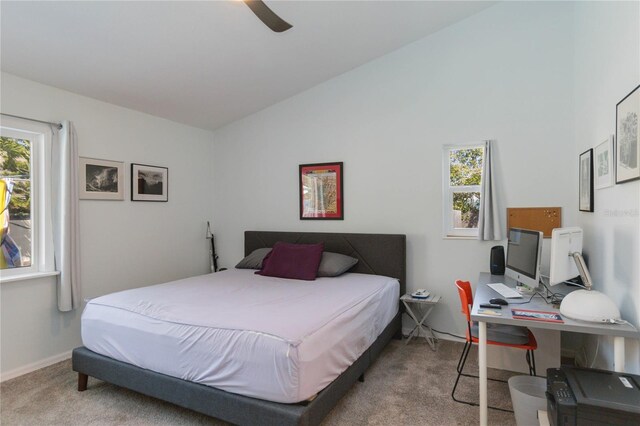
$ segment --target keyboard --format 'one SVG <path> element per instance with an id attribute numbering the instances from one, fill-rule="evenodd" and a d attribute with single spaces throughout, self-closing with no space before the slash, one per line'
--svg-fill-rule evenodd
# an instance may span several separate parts
<path id="1" fill-rule="evenodd" d="M 518 292 L 512 288 L 509 287 L 502 283 L 491 283 L 486 285 L 497 292 L 506 299 L 515 298 L 522 298 L 523 296 Z"/>

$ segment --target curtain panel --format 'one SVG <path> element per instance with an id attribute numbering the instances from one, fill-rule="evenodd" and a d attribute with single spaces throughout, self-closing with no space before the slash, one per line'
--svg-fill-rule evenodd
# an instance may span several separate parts
<path id="1" fill-rule="evenodd" d="M 69 311 L 80 307 L 79 228 L 78 157 L 77 136 L 73 124 L 69 121 L 64 121 L 52 145 L 51 173 L 52 177 L 52 221 L 55 267 L 60 273 L 57 277 L 57 287 L 58 309 L 62 311 Z"/>
<path id="2" fill-rule="evenodd" d="M 495 178 L 494 176 L 493 141 L 485 141 L 481 186 L 480 206 L 478 228 L 478 239 L 486 241 L 497 240 L 502 240 L 500 220 L 500 211 Z"/>

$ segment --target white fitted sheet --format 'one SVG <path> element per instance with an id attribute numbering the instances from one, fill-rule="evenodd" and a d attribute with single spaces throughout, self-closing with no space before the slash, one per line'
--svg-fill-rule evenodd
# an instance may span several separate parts
<path id="1" fill-rule="evenodd" d="M 336 278 L 319 278 L 314 281 L 291 280 L 255 275 L 255 271 L 234 269 L 153 286 L 124 291 L 92 299 L 87 305 L 82 316 L 82 339 L 85 347 L 100 354 L 147 369 L 239 394 L 277 402 L 290 403 L 306 400 L 327 386 L 360 356 L 374 341 L 398 312 L 399 284 L 396 279 L 372 275 L 348 273 Z"/>

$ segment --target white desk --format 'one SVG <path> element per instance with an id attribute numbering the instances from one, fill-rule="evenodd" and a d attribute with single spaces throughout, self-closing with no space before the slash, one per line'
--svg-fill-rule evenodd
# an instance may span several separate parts
<path id="1" fill-rule="evenodd" d="M 479 325 L 479 389 L 480 423 L 483 426 L 487 425 L 488 417 L 487 388 L 487 323 L 495 323 L 524 326 L 531 328 L 549 329 L 582 333 L 614 336 L 614 371 L 624 371 L 624 337 L 640 339 L 640 333 L 633 327 L 629 325 L 605 324 L 588 323 L 563 317 L 565 323 L 557 323 L 527 320 L 513 319 L 511 313 L 511 308 L 519 308 L 555 312 L 559 313 L 559 310 L 548 304 L 540 297 L 534 297 L 530 303 L 503 307 L 501 316 L 493 316 L 477 314 L 480 303 L 487 303 L 491 298 L 502 297 L 485 284 L 501 282 L 511 287 L 515 287 L 515 281 L 505 276 L 493 276 L 488 273 L 481 273 L 475 293 L 471 317 L 472 321 L 477 321 Z M 575 289 L 564 285 L 559 285 L 552 288 L 553 292 L 565 294 Z M 513 303 L 527 302 L 529 295 L 522 299 L 512 299 Z"/>

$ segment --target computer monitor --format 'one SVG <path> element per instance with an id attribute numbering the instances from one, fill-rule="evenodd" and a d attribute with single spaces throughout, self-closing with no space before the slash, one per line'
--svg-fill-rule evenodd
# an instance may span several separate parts
<path id="1" fill-rule="evenodd" d="M 592 289 L 592 279 L 582 255 L 583 232 L 581 228 L 557 228 L 552 231 L 552 237 L 550 255 L 550 274 L 549 281 L 551 285 L 559 284 L 580 274 L 584 285 L 584 289 L 573 291 L 563 297 L 560 307 L 560 313 L 566 317 L 578 320 L 600 323 L 614 321 L 620 319 L 620 313 L 616 304 L 605 294 Z"/>
<path id="2" fill-rule="evenodd" d="M 543 232 L 531 230 L 512 228 L 509 231 L 506 262 L 505 274 L 514 279 L 519 283 L 533 289 L 538 287 L 540 279 L 540 267 L 542 250 Z"/>
<path id="3" fill-rule="evenodd" d="M 550 262 L 549 285 L 555 285 L 576 277 L 580 274 L 573 256 L 574 253 L 582 254 L 583 234 L 582 229 L 577 227 L 569 227 L 565 228 L 557 228 L 552 230 L 551 246 L 550 251 Z"/>

